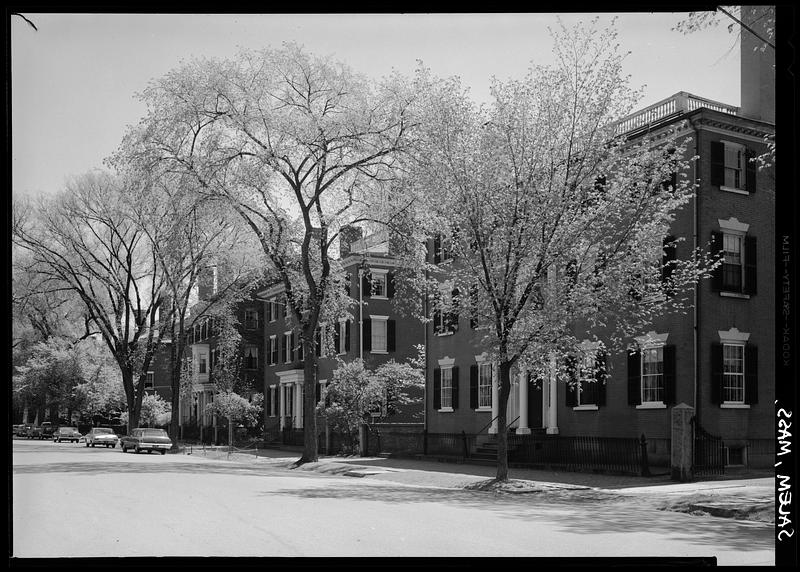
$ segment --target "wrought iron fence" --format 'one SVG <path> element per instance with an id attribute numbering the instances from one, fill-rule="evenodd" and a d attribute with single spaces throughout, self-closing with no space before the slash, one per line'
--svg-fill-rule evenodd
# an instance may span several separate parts
<path id="1" fill-rule="evenodd" d="M 509 464 L 523 466 L 552 466 L 572 470 L 590 470 L 631 474 L 649 474 L 649 469 L 646 459 L 646 441 L 635 438 L 616 438 L 577 436 L 543 435 L 509 435 Z"/>
<path id="2" fill-rule="evenodd" d="M 695 476 L 700 476 L 719 475 L 724 474 L 725 458 L 723 441 L 721 437 L 715 436 L 706 432 L 693 416 L 692 421 L 694 432 L 694 441 L 693 464 L 692 471 Z"/>

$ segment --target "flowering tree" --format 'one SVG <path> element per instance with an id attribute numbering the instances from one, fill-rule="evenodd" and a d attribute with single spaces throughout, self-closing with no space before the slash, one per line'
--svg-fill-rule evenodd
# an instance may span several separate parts
<path id="1" fill-rule="evenodd" d="M 331 380 L 325 390 L 325 397 L 317 406 L 317 410 L 333 429 L 345 436 L 346 446 L 351 450 L 355 450 L 361 425 L 371 420 L 382 419 L 391 416 L 394 409 L 393 405 L 404 405 L 412 402 L 413 389 L 423 387 L 425 382 L 424 367 L 424 348 L 419 346 L 419 356 L 406 363 L 401 363 L 391 360 L 372 369 L 368 368 L 361 358 L 348 362 L 339 362 Z"/>
<path id="2" fill-rule="evenodd" d="M 423 68 L 416 77 L 426 112 L 422 118 L 421 153 L 411 179 L 422 201 L 430 234 L 441 237 L 435 243 L 441 263 L 427 266 L 427 279 L 416 282 L 428 292 L 432 309 L 445 315 L 456 307 L 469 313 L 491 360 L 497 364 L 499 392 L 497 480 L 508 479 L 506 423 L 512 369 L 568 379 L 569 356 L 575 356 L 579 338 L 592 334 L 609 348 L 624 346 L 624 340 L 654 317 L 682 305 L 686 288 L 704 274 L 697 256 L 675 261 L 664 255 L 676 241 L 665 240 L 676 211 L 689 201 L 693 187 L 683 176 L 670 183 L 672 174 L 686 168 L 685 142 L 671 132 L 633 142 L 615 131 L 617 123 L 632 110 L 638 94 L 628 87 L 613 28 L 599 31 L 594 24 L 555 32 L 554 66 L 533 66 L 525 79 L 493 82 L 491 105 L 478 108 L 455 79 L 440 81 Z M 451 255 L 443 255 L 442 244 Z"/>
<path id="3" fill-rule="evenodd" d="M 171 414 L 169 403 L 158 394 L 146 394 L 143 398 L 137 427 L 164 426 L 170 422 Z M 121 415 L 122 422 L 129 423 L 130 417 L 127 411 Z"/>
<path id="4" fill-rule="evenodd" d="M 340 63 L 307 54 L 299 47 L 290 43 L 281 48 L 242 52 L 236 59 L 227 61 L 207 60 L 189 62 L 153 82 L 141 96 L 149 111 L 143 121 L 127 135 L 125 145 L 139 150 L 141 160 L 190 177 L 203 194 L 226 200 L 259 240 L 261 250 L 284 288 L 291 315 L 297 327 L 305 358 L 305 444 L 300 463 L 317 460 L 315 406 L 316 358 L 313 344 L 315 332 L 320 321 L 332 323 L 345 314 L 350 301 L 343 290 L 342 273 L 329 254 L 343 226 L 371 217 L 370 208 L 379 202 L 374 198 L 384 192 L 383 183 L 393 178 L 397 156 L 404 150 L 409 124 L 409 99 L 404 84 L 393 77 L 376 85 Z"/>

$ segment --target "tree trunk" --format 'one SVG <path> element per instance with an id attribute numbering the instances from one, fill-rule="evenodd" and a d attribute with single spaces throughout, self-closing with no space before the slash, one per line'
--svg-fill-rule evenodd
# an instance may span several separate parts
<path id="1" fill-rule="evenodd" d="M 313 329 L 309 332 L 304 332 L 303 348 L 304 356 L 304 386 L 303 405 L 304 427 L 304 448 L 302 456 L 298 464 L 318 461 L 318 447 L 316 413 L 316 394 L 317 360 L 314 345 Z"/>
<path id="2" fill-rule="evenodd" d="M 170 360 L 171 374 L 171 409 L 172 413 L 169 428 L 169 433 L 173 443 L 172 449 L 178 449 L 180 417 L 180 396 L 182 372 L 181 366 L 185 350 L 184 331 L 184 322 L 181 316 L 176 335 L 175 320 L 172 321 L 171 330 L 171 338 L 174 342 L 171 344 Z"/>
<path id="3" fill-rule="evenodd" d="M 498 431 L 497 436 L 498 452 L 496 480 L 501 481 L 508 481 L 508 460 L 507 417 L 507 406 L 510 393 L 510 373 L 511 365 L 507 362 L 501 362 L 499 365 L 499 393 L 498 416 Z"/>

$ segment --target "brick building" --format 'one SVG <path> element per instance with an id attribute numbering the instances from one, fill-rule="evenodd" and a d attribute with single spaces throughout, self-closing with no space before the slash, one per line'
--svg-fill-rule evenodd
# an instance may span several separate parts
<path id="1" fill-rule="evenodd" d="M 367 368 L 372 368 L 393 359 L 399 363 L 416 356 L 415 345 L 424 343 L 424 326 L 417 320 L 398 312 L 398 304 L 402 303 L 395 294 L 395 273 L 399 263 L 391 254 L 388 238 L 378 234 L 362 237 L 362 229 L 351 227 L 343 229 L 340 239 L 340 263 L 345 273 L 349 295 L 356 303 L 348 317 L 342 317 L 335 326 L 332 343 L 336 356 L 318 354 L 317 401 L 323 398 L 325 386 L 332 377 L 338 358 L 347 361 L 362 357 Z M 265 411 L 265 429 L 272 440 L 281 432 L 288 430 L 294 435 L 285 435 L 283 439 L 288 443 L 302 444 L 303 416 L 303 357 L 297 329 L 287 313 L 283 284 L 276 284 L 259 292 L 259 297 L 264 301 Z M 399 430 L 404 426 L 419 430 L 422 426 L 423 397 L 421 389 L 414 405 L 402 405 L 387 403 L 394 413 L 386 421 Z M 315 347 L 320 348 L 320 338 L 318 334 Z"/>

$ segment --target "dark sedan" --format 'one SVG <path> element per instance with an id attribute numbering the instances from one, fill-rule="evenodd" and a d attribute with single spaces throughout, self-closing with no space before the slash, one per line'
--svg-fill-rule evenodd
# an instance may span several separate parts
<path id="1" fill-rule="evenodd" d="M 81 435 L 77 428 L 78 427 L 60 427 L 53 433 L 53 442 L 57 442 L 68 441 L 77 443 L 81 437 Z"/>
<path id="2" fill-rule="evenodd" d="M 120 442 L 123 454 L 132 448 L 137 454 L 144 450 L 149 453 L 152 451 L 159 451 L 163 456 L 172 446 L 172 441 L 164 429 L 144 428 L 134 428 L 129 435 L 125 435 L 120 438 Z"/>

